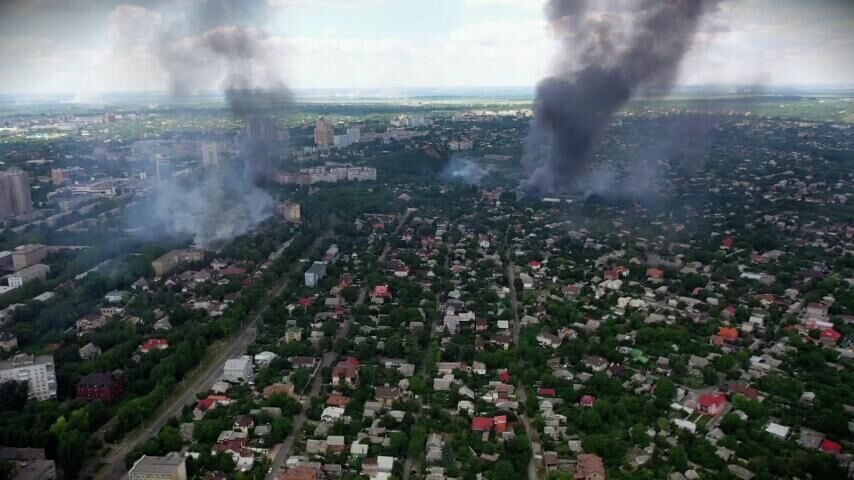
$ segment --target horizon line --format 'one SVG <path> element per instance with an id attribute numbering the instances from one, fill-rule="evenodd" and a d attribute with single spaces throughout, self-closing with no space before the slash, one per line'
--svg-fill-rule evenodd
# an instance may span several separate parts
<path id="1" fill-rule="evenodd" d="M 485 90 L 530 90 L 531 94 L 535 93 L 536 85 L 502 85 L 480 86 L 431 86 L 400 86 L 346 87 L 294 87 L 285 89 L 294 92 L 331 92 L 354 93 L 377 91 L 386 91 L 407 92 L 431 90 L 438 92 L 460 90 L 468 91 Z M 782 90 L 841 90 L 854 89 L 854 84 L 798 84 L 770 84 L 766 85 L 750 84 L 722 84 L 683 84 L 674 86 L 669 89 L 669 93 L 683 89 L 739 89 L 752 90 L 741 93 L 753 93 L 760 94 L 765 91 Z M 72 92 L 68 91 L 44 92 L 0 92 L 0 97 L 76 96 L 131 95 L 164 95 L 175 96 L 168 90 L 109 90 L 94 92 Z M 178 100 L 202 96 L 223 95 L 223 90 L 210 89 L 212 90 L 201 90 L 192 94 L 178 97 L 174 97 Z M 270 91 L 277 89 L 259 88 L 247 90 Z M 651 96 L 668 96 L 664 94 Z"/>

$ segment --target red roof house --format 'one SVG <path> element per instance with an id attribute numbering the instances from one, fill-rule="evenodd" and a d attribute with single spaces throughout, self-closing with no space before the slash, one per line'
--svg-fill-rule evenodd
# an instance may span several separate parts
<path id="1" fill-rule="evenodd" d="M 654 267 L 652 268 L 647 269 L 646 273 L 648 278 L 657 279 L 663 279 L 664 277 L 664 271 L 660 269 Z"/>
<path id="2" fill-rule="evenodd" d="M 221 270 L 221 274 L 225 276 L 242 276 L 246 274 L 247 270 L 243 268 L 237 267 L 230 267 L 225 269 Z"/>
<path id="3" fill-rule="evenodd" d="M 556 396 L 556 389 L 552 388 L 539 388 L 538 390 L 538 394 L 539 396 L 548 397 L 552 397 Z"/>
<path id="4" fill-rule="evenodd" d="M 700 412 L 710 415 L 716 415 L 723 411 L 727 404 L 726 396 L 722 394 L 708 394 L 700 396 L 698 404 Z"/>
<path id="5" fill-rule="evenodd" d="M 499 375 L 499 380 L 504 383 L 508 383 L 511 381 L 512 377 L 508 370 L 503 370 Z"/>
<path id="6" fill-rule="evenodd" d="M 230 399 L 226 396 L 220 395 L 209 395 L 208 397 L 197 402 L 196 409 L 201 412 L 205 412 L 220 405 L 225 405 L 230 403 Z"/>
<path id="7" fill-rule="evenodd" d="M 141 353 L 147 353 L 152 350 L 166 350 L 169 346 L 169 342 L 165 339 L 156 338 L 147 340 L 140 348 Z"/>
<path id="8" fill-rule="evenodd" d="M 473 417 L 471 425 L 471 430 L 474 432 L 483 432 L 491 430 L 494 422 L 492 417 Z"/>
<path id="9" fill-rule="evenodd" d="M 579 402 L 582 407 L 585 407 L 590 408 L 595 406 L 596 401 L 596 397 L 595 397 L 591 395 L 585 395 L 581 397 L 580 402 Z"/>
<path id="10" fill-rule="evenodd" d="M 825 343 L 831 344 L 835 344 L 837 342 L 842 338 L 843 334 L 832 327 L 824 329 L 821 333 L 821 341 Z"/>
<path id="11" fill-rule="evenodd" d="M 838 454 L 842 452 L 842 445 L 839 443 L 828 439 L 824 439 L 820 445 L 820 449 L 825 452 L 833 454 Z"/>
<path id="12" fill-rule="evenodd" d="M 376 285 L 373 290 L 371 294 L 372 297 L 391 298 L 391 292 L 387 284 L 380 285 Z"/>
<path id="13" fill-rule="evenodd" d="M 496 432 L 501 433 L 506 432 L 508 428 L 507 418 L 506 414 L 501 416 L 497 416 L 493 418 L 493 424 L 495 428 Z"/>
<path id="14" fill-rule="evenodd" d="M 730 341 L 734 341 L 738 340 L 739 336 L 739 332 L 737 328 L 731 327 L 721 327 L 718 335 L 724 339 Z"/>

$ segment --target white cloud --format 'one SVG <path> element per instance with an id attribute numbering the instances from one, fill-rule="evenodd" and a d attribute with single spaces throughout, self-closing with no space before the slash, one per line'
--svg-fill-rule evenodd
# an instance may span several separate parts
<path id="1" fill-rule="evenodd" d="M 489 7 L 502 6 L 522 8 L 542 9 L 547 2 L 544 0 L 464 0 L 464 4 L 467 6 L 476 7 Z"/>
<path id="2" fill-rule="evenodd" d="M 273 8 L 303 8 L 336 5 L 356 6 L 368 4 L 379 4 L 384 3 L 385 0 L 268 0 L 268 5 Z"/>

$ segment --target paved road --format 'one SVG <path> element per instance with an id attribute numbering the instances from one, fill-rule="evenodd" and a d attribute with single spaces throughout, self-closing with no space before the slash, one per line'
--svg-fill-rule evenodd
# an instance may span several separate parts
<path id="1" fill-rule="evenodd" d="M 531 440 L 533 453 L 528 466 L 528 474 L 529 480 L 535 480 L 539 478 L 537 472 L 536 462 L 534 456 L 540 453 L 541 447 L 539 443 L 534 440 L 537 439 L 536 432 L 533 428 L 527 415 L 526 402 L 527 404 L 527 395 L 524 387 L 520 385 L 516 393 L 520 404 L 520 412 L 519 416 L 526 431 L 527 436 Z M 513 341 L 518 353 L 520 329 L 521 329 L 518 311 L 518 303 L 517 294 L 514 282 L 515 278 L 515 266 L 510 258 L 510 253 L 508 250 L 507 255 L 508 263 L 506 266 L 506 270 L 511 297 L 511 305 L 514 319 L 513 324 Z"/>
<path id="2" fill-rule="evenodd" d="M 322 374 L 323 368 L 330 367 L 337 358 L 343 353 L 335 347 L 340 339 L 347 338 L 352 320 L 352 315 L 348 315 L 344 323 L 340 326 L 333 343 L 333 350 L 324 354 L 320 366 L 316 371 L 310 390 L 303 398 L 303 411 L 293 417 L 292 423 L 293 427 L 292 432 L 282 443 L 276 452 L 269 472 L 266 477 L 267 480 L 275 480 L 281 472 L 294 444 L 299 437 L 307 419 L 305 413 L 310 406 L 312 400 L 320 394 L 325 380 Z M 354 305 L 364 304 L 367 294 L 367 284 L 360 289 L 357 300 Z M 398 233 L 407 221 L 411 212 L 407 210 L 393 234 Z M 390 248 L 387 244 L 377 262 L 382 263 Z"/>
<path id="3" fill-rule="evenodd" d="M 203 373 L 189 384 L 181 395 L 166 406 L 160 409 L 155 419 L 144 423 L 142 428 L 129 433 L 120 444 L 112 449 L 100 460 L 105 466 L 93 477 L 100 480 L 116 480 L 126 477 L 125 458 L 128 454 L 151 437 L 157 434 L 170 418 L 180 414 L 184 406 L 196 402 L 195 393 L 207 391 L 222 376 L 225 362 L 229 359 L 241 356 L 256 339 L 258 322 L 269 308 L 272 299 L 280 295 L 287 287 L 288 275 L 283 275 L 279 283 L 270 290 L 251 319 L 226 348 L 222 348 L 216 355 L 215 360 Z M 333 236 L 333 228 L 331 225 L 322 235 L 316 238 L 309 248 L 308 253 L 316 250 L 321 242 Z M 297 262 L 291 271 L 301 270 L 301 265 Z M 330 221 L 334 225 L 334 218 Z"/>
<path id="4" fill-rule="evenodd" d="M 424 353 L 420 367 L 420 372 L 425 381 L 428 381 L 428 376 L 432 361 L 432 341 L 436 326 L 431 322 L 425 322 L 425 328 L 428 328 L 428 338 L 426 346 L 427 351 Z M 404 473 L 403 480 L 409 480 L 410 474 L 414 466 L 417 459 L 410 453 L 409 453 L 404 464 Z M 442 292 L 436 304 L 438 314 L 442 311 L 442 299 L 448 292 Z M 417 424 L 423 412 L 424 406 L 422 405 L 414 416 L 415 424 Z M 450 260 L 450 252 L 445 259 L 445 269 L 447 270 Z"/>

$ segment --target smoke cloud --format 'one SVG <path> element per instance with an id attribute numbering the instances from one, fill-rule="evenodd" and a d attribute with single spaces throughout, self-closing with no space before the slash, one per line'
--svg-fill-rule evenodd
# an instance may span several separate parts
<path id="1" fill-rule="evenodd" d="M 592 8 L 593 2 L 582 0 L 550 0 L 546 8 L 546 15 L 563 43 L 562 55 L 556 64 L 555 73 L 538 85 L 534 109 L 534 117 L 522 161 L 528 177 L 526 188 L 534 194 L 556 193 L 569 189 L 583 188 L 580 182 L 612 117 L 635 95 L 642 91 L 667 92 L 671 88 L 682 58 L 690 47 L 702 15 L 717 5 L 720 0 L 640 0 L 633 9 L 625 11 L 603 11 Z"/>
<path id="2" fill-rule="evenodd" d="M 471 159 L 457 155 L 453 155 L 448 164 L 439 175 L 441 180 L 447 182 L 456 182 L 468 184 L 479 184 L 481 179 L 489 172 L 480 165 Z"/>
<path id="3" fill-rule="evenodd" d="M 266 0 L 202 0 L 194 2 L 195 9 L 182 23 L 165 25 L 148 45 L 152 54 L 166 74 L 172 94 L 176 97 L 186 97 L 209 87 L 212 79 L 220 79 L 220 86 L 231 114 L 245 123 L 248 129 L 236 141 L 237 159 L 224 159 L 223 148 L 219 149 L 219 162 L 215 165 L 206 165 L 202 174 L 187 181 L 162 183 L 159 187 L 151 207 L 158 226 L 170 234 L 191 234 L 199 247 L 215 248 L 250 230 L 273 213 L 275 202 L 262 187 L 272 170 L 269 159 L 273 147 L 280 156 L 288 146 L 273 123 L 276 116 L 286 112 L 291 103 L 291 96 L 277 69 L 278 62 L 267 53 L 272 51 L 270 34 L 252 25 L 262 24 L 266 14 Z"/>

